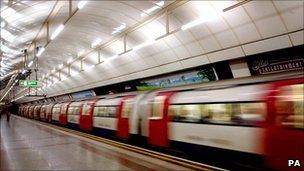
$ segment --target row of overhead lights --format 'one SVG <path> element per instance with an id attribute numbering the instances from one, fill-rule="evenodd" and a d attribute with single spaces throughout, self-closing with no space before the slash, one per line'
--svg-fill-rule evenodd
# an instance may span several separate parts
<path id="1" fill-rule="evenodd" d="M 199 25 L 205 22 L 215 19 L 214 17 L 209 17 L 211 18 L 200 18 L 183 25 L 179 28 L 184 31 Z M 158 39 L 158 38 L 154 39 L 151 39 L 145 42 L 134 47 L 127 52 L 129 52 L 133 50 L 138 50 L 150 45 L 154 44 Z M 97 46 L 101 44 L 102 40 L 100 39 L 98 39 L 92 43 L 91 46 L 92 48 L 96 48 Z M 123 54 L 116 54 L 112 56 L 103 61 L 106 62 L 114 59 L 118 57 Z M 153 7 L 145 11 L 145 13 L 150 13 L 157 9 L 159 9 L 155 7 Z M 163 6 L 164 2 L 162 1 L 160 1 L 158 5 L 158 7 Z M 124 29 L 124 27 L 120 27 L 122 26 L 113 29 L 117 30 Z M 90 69 L 96 66 L 97 65 L 91 65 L 93 66 L 89 66 L 86 70 Z M 75 76 L 79 74 L 80 70 L 79 72 L 72 74 L 71 75 L 71 76 Z M 69 63 L 73 62 L 72 59 L 69 59 L 67 63 Z M 62 69 L 63 65 L 63 63 L 61 66 Z M 59 82 L 58 81 L 54 82 L 55 83 Z"/>
<path id="2" fill-rule="evenodd" d="M 142 17 L 160 8 L 164 5 L 164 1 L 160 1 L 154 4 L 156 4 L 156 5 L 146 10 L 143 11 L 145 12 L 141 14 Z M 126 23 L 122 23 L 121 25 L 113 29 L 112 33 L 110 34 L 115 34 L 119 33 L 126 28 Z M 98 38 L 91 43 L 91 48 L 95 48 L 101 44 L 102 43 L 102 39 L 100 38 Z M 79 9 L 83 8 L 85 4 L 88 1 L 82 1 L 78 3 L 78 7 Z M 57 34 L 54 34 L 56 36 L 62 31 L 64 27 L 64 25 L 63 25 L 58 28 L 58 34 L 55 32 L 57 31 L 53 32 Z M 145 46 L 145 44 L 143 45 L 139 45 L 138 47 L 132 48 L 135 50 L 141 48 L 143 46 Z M 73 58 L 70 58 L 67 62 L 67 63 L 71 63 L 73 60 Z M 118 57 L 118 55 L 115 55 L 110 58 L 112 59 L 116 57 Z M 62 63 L 59 67 L 59 69 L 62 69 L 63 65 Z M 96 65 L 93 65 L 89 67 L 90 69 L 94 67 Z M 78 56 L 81 56 L 82 53 L 79 53 Z M 52 37 L 51 38 L 52 40 Z"/>
<path id="3" fill-rule="evenodd" d="M 52 34 L 50 38 L 52 40 L 54 40 L 63 30 L 65 26 L 64 24 L 60 24 Z M 88 2 L 86 1 L 80 1 L 77 6 L 79 8 L 77 9 L 82 9 L 85 5 Z M 41 47 L 41 49 L 40 47 L 36 55 L 38 57 L 40 57 L 45 50 L 45 47 Z M 31 61 L 28 65 L 28 67 L 31 67 L 33 65 L 34 61 Z M 24 70 L 23 69 L 22 74 L 24 74 L 28 71 Z"/>

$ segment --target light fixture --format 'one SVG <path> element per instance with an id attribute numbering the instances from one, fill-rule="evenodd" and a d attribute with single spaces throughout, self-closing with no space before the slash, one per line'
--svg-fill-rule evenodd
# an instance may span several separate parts
<path id="1" fill-rule="evenodd" d="M 40 48 L 36 56 L 38 57 L 42 55 L 41 54 L 45 51 L 45 48 L 43 47 L 41 48 Z"/>
<path id="2" fill-rule="evenodd" d="M 93 43 L 92 41 L 91 48 L 94 48 L 98 46 L 98 44 L 99 46 L 102 41 L 102 40 L 103 39 L 100 38 L 96 39 Z"/>
<path id="3" fill-rule="evenodd" d="M 28 71 L 26 70 L 24 70 L 23 69 L 22 74 L 24 74 Z"/>
<path id="4" fill-rule="evenodd" d="M 62 23 L 54 32 L 51 36 L 51 38 L 49 39 L 53 40 L 57 37 L 64 28 L 64 26 Z"/>
<path id="5" fill-rule="evenodd" d="M 61 64 L 60 66 L 59 64 L 59 69 L 62 69 L 63 68 L 63 64 Z"/>
<path id="6" fill-rule="evenodd" d="M 161 1 L 154 3 L 159 6 L 163 6 L 164 5 L 164 1 Z"/>
<path id="7" fill-rule="evenodd" d="M 145 9 L 143 13 L 141 13 L 142 18 L 143 17 L 147 15 L 147 14 L 151 13 L 156 10 L 160 8 L 160 7 L 164 5 L 164 1 L 160 1 L 155 3 L 157 5 L 155 6 L 154 6 L 146 10 Z"/>
<path id="8" fill-rule="evenodd" d="M 1 24 L 1 28 L 5 27 L 6 25 L 5 21 L 2 21 Z"/>
<path id="9" fill-rule="evenodd" d="M 195 20 L 186 24 L 181 27 L 182 30 L 186 30 L 190 28 L 194 27 L 206 21 L 205 19 L 199 19 Z"/>
<path id="10" fill-rule="evenodd" d="M 82 9 L 85 5 L 87 2 L 88 1 L 80 1 L 77 6 L 79 8 L 77 9 Z"/>
<path id="11" fill-rule="evenodd" d="M 122 23 L 121 25 L 115 28 L 114 27 L 114 31 L 110 34 L 115 34 L 120 32 L 124 29 L 126 28 L 126 23 Z"/>
<path id="12" fill-rule="evenodd" d="M 152 40 L 149 40 L 145 42 L 134 47 L 133 50 L 138 50 L 142 48 L 150 45 L 156 42 L 156 40 L 154 39 L 150 39 Z"/>
<path id="13" fill-rule="evenodd" d="M 33 65 L 33 61 L 31 61 L 28 65 L 28 67 L 31 67 Z"/>

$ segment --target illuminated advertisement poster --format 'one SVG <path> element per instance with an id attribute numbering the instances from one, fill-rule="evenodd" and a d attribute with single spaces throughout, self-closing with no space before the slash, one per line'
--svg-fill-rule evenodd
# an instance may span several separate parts
<path id="1" fill-rule="evenodd" d="M 178 86 L 185 85 L 194 84 L 212 81 L 216 80 L 216 77 L 214 71 L 211 67 L 206 67 L 201 69 L 190 71 L 182 73 L 174 74 L 157 78 L 146 80 L 140 81 L 140 83 L 137 87 L 138 90 L 149 90 L 161 88 L 165 88 Z"/>
<path id="2" fill-rule="evenodd" d="M 299 54 L 295 54 L 295 52 L 293 52 L 287 53 L 290 51 L 282 51 L 282 53 L 278 54 L 271 54 L 268 56 L 264 55 L 251 57 L 247 61 L 250 71 L 252 75 L 263 75 L 282 72 L 294 71 L 299 70 L 299 71 L 304 69 L 304 61 L 303 56 Z"/>
<path id="3" fill-rule="evenodd" d="M 92 90 L 87 90 L 89 91 L 84 91 L 71 94 L 72 98 L 75 99 L 79 99 L 91 97 L 96 96 L 95 92 Z"/>

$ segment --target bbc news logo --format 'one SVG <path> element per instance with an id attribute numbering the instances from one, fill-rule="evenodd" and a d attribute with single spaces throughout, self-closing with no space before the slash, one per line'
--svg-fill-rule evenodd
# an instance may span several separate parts
<path id="1" fill-rule="evenodd" d="M 288 167 L 301 167 L 300 160 L 288 160 Z"/>

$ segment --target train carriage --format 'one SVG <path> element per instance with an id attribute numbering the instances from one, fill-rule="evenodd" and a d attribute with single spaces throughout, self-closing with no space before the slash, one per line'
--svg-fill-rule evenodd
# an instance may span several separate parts
<path id="1" fill-rule="evenodd" d="M 79 120 L 83 105 L 84 102 L 83 101 L 79 101 L 77 102 L 73 102 L 68 104 L 68 108 L 66 113 L 67 121 L 67 126 L 71 128 L 78 129 L 79 127 Z M 62 112 L 61 113 L 62 115 Z"/>
<path id="2" fill-rule="evenodd" d="M 55 104 L 52 108 L 51 111 L 52 122 L 56 124 L 59 124 L 59 119 L 60 111 L 62 104 L 63 103 L 59 103 Z"/>
<path id="3" fill-rule="evenodd" d="M 121 97 L 117 97 L 119 98 L 102 99 L 98 100 L 95 104 L 93 114 L 92 116 L 93 120 L 92 126 L 95 133 L 107 137 L 115 135 L 117 130 L 117 111 L 119 104 L 122 99 Z"/>

